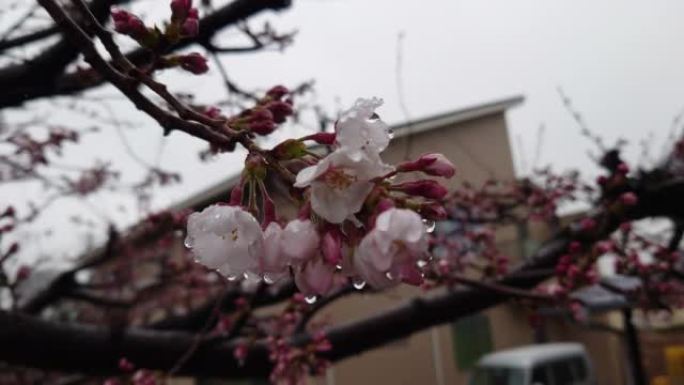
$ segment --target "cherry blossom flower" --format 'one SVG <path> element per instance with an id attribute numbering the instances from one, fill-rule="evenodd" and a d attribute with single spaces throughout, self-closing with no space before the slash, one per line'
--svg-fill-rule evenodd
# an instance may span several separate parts
<path id="1" fill-rule="evenodd" d="M 317 164 L 301 170 L 298 174 L 294 186 L 300 188 L 311 186 L 311 206 L 314 212 L 331 223 L 340 223 L 360 210 L 367 196 L 373 188 L 371 179 L 382 176 L 394 169 L 382 161 L 378 154 L 371 152 L 359 152 L 342 148 L 335 151 L 324 158 Z"/>
<path id="2" fill-rule="evenodd" d="M 295 219 L 287 224 L 283 232 L 282 239 L 280 247 L 283 254 L 292 264 L 298 264 L 306 261 L 315 256 L 319 246 L 320 237 L 314 224 L 309 220 L 305 220 Z"/>
<path id="3" fill-rule="evenodd" d="M 422 276 L 417 267 L 417 263 L 428 251 L 428 240 L 426 231 L 420 216 L 412 210 L 392 208 L 380 214 L 377 218 L 375 228 L 368 233 L 362 240 L 357 249 L 354 258 L 354 264 L 360 277 L 373 287 L 380 288 L 389 286 L 400 281 L 412 284 L 421 284 Z"/>
<path id="4" fill-rule="evenodd" d="M 377 98 L 365 99 L 359 98 L 350 110 L 346 111 L 337 123 L 335 128 L 337 133 L 336 140 L 340 147 L 352 150 L 357 150 L 370 151 L 378 153 L 384 150 L 389 145 L 391 128 L 381 120 L 375 114 L 374 110 L 382 105 L 383 101 Z"/>
<path id="5" fill-rule="evenodd" d="M 302 294 L 306 296 L 325 295 L 333 288 L 335 267 L 325 262 L 323 258 L 315 258 L 311 260 L 295 269 L 295 283 Z"/>
<path id="6" fill-rule="evenodd" d="M 239 207 L 220 205 L 212 205 L 199 212 L 191 214 L 188 218 L 186 246 L 191 248 L 198 262 L 212 269 L 216 269 L 222 274 L 230 278 L 244 275 L 247 271 L 257 271 L 259 258 L 264 255 L 264 235 L 258 222 L 253 215 Z"/>
<path id="7" fill-rule="evenodd" d="M 265 281 L 275 282 L 288 273 L 289 260 L 282 251 L 283 243 L 283 228 L 276 222 L 271 222 L 264 232 L 264 252 L 259 261 L 259 273 L 263 276 Z"/>

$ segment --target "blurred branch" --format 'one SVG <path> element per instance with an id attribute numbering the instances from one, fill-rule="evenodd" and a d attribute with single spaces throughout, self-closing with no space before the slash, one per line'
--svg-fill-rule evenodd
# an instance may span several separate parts
<path id="1" fill-rule="evenodd" d="M 48 96 L 65 95 L 77 93 L 103 84 L 108 79 L 100 68 L 96 68 L 60 74 L 66 65 L 75 59 L 77 51 L 72 44 L 78 44 L 72 38 L 70 44 L 67 40 L 62 40 L 50 49 L 61 52 L 69 50 L 68 55 L 60 55 L 63 60 L 57 61 L 45 52 L 45 59 L 37 59 L 15 66 L 0 69 L 0 84 L 9 85 L 0 96 L 0 107 L 19 105 L 26 101 Z M 290 6 L 290 0 L 236 0 L 201 18 L 199 35 L 193 39 L 186 39 L 169 48 L 169 51 L 179 50 L 197 42 L 209 42 L 216 32 L 224 28 L 246 19 L 265 10 L 281 10 Z M 124 56 L 136 66 L 143 66 L 150 63 L 151 58 L 147 50 L 140 48 L 132 51 Z M 106 5 L 107 13 L 112 0 L 98 0 Z M 98 18 L 99 22 L 105 18 Z M 95 9 L 91 4 L 91 10 Z M 40 67 L 40 71 L 35 70 Z"/>

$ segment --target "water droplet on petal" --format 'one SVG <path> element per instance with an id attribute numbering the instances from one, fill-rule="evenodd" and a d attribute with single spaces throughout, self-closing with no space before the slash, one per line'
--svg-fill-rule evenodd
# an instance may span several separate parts
<path id="1" fill-rule="evenodd" d="M 365 287 L 366 283 L 364 280 L 358 278 L 354 278 L 353 283 L 353 287 L 358 290 L 362 290 Z"/>
<path id="2" fill-rule="evenodd" d="M 422 268 L 426 266 L 427 266 L 428 262 L 424 260 L 418 260 L 417 262 L 417 266 L 420 268 Z"/>
<path id="3" fill-rule="evenodd" d="M 184 246 L 189 249 L 193 247 L 194 245 L 194 237 L 187 235 L 184 241 Z"/>
<path id="4" fill-rule="evenodd" d="M 342 270 L 342 265 L 338 264 L 335 266 L 337 270 Z"/>
<path id="5" fill-rule="evenodd" d="M 264 274 L 263 279 L 266 284 L 273 284 L 275 282 L 273 278 L 269 275 L 268 274 Z"/>
<path id="6" fill-rule="evenodd" d="M 433 220 L 423 219 L 423 223 L 425 227 L 425 229 L 427 233 L 431 233 L 434 232 L 436 226 L 436 222 Z"/>
<path id="7" fill-rule="evenodd" d="M 389 270 L 385 275 L 387 279 L 393 280 L 394 278 L 391 272 Z"/>
<path id="8" fill-rule="evenodd" d="M 311 295 L 313 296 L 306 296 L 305 298 L 305 302 L 310 305 L 315 303 L 317 300 L 317 296 L 315 295 Z"/>
<path id="9" fill-rule="evenodd" d="M 237 278 L 237 276 L 233 275 L 228 275 L 227 278 L 229 281 L 235 281 Z"/>

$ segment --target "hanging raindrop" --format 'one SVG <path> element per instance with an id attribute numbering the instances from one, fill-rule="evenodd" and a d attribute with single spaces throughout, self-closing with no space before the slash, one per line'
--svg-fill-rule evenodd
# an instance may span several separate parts
<path id="1" fill-rule="evenodd" d="M 315 295 L 311 295 L 313 296 L 306 296 L 305 298 L 305 302 L 310 305 L 315 303 L 317 300 L 317 296 Z"/>
<path id="2" fill-rule="evenodd" d="M 433 233 L 436 227 L 436 222 L 433 220 L 423 219 L 423 223 L 425 227 L 425 231 L 428 233 Z"/>
<path id="3" fill-rule="evenodd" d="M 353 281 L 353 287 L 358 290 L 362 290 L 365 287 L 366 283 L 365 281 L 359 278 L 354 278 Z"/>
<path id="4" fill-rule="evenodd" d="M 263 277 L 264 282 L 269 285 L 274 283 L 275 281 L 270 275 L 266 274 Z"/>
<path id="5" fill-rule="evenodd" d="M 189 235 L 188 234 L 184 240 L 184 246 L 189 249 L 191 249 L 194 245 L 194 238 L 191 236 Z"/>

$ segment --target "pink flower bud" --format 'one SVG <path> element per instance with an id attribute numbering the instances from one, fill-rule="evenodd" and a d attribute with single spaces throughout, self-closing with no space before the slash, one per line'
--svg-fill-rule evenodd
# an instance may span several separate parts
<path id="1" fill-rule="evenodd" d="M 613 248 L 614 244 L 610 241 L 601 241 L 603 242 L 598 242 L 596 245 L 596 249 L 597 253 L 601 255 L 610 252 Z"/>
<path id="2" fill-rule="evenodd" d="M 638 200 L 637 195 L 632 192 L 625 192 L 627 193 L 623 193 L 620 197 L 620 201 L 623 205 L 628 206 L 633 206 L 637 204 Z"/>
<path id="3" fill-rule="evenodd" d="M 213 119 L 217 119 L 221 118 L 221 110 L 217 107 L 213 106 L 209 106 L 211 107 L 206 108 L 204 112 L 205 115 Z"/>
<path id="4" fill-rule="evenodd" d="M 199 23 L 198 19 L 194 18 L 187 18 L 183 23 L 181 28 L 181 32 L 183 36 L 188 37 L 194 37 L 198 35 L 199 33 Z"/>
<path id="5" fill-rule="evenodd" d="M 130 36 L 137 40 L 145 36 L 147 30 L 143 22 L 136 16 L 131 13 L 124 10 L 116 9 L 110 13 L 114 22 L 114 27 L 117 32 L 123 34 Z"/>
<path id="6" fill-rule="evenodd" d="M 399 165 L 398 168 L 399 172 L 421 171 L 429 175 L 451 178 L 455 175 L 455 167 L 443 154 L 437 153 L 423 154 L 420 158 L 412 162 L 407 162 Z"/>
<path id="7" fill-rule="evenodd" d="M 17 270 L 16 277 L 16 281 L 21 281 L 26 279 L 30 276 L 31 272 L 31 268 L 25 265 L 23 265 Z"/>
<path id="8" fill-rule="evenodd" d="M 625 222 L 621 224 L 620 225 L 620 230 L 623 232 L 630 232 L 632 229 L 632 223 L 630 222 Z"/>
<path id="9" fill-rule="evenodd" d="M 580 243 L 576 241 L 574 241 L 570 243 L 568 247 L 568 251 L 573 254 L 579 253 L 580 252 L 582 247 Z"/>
<path id="10" fill-rule="evenodd" d="M 178 57 L 181 67 L 187 71 L 197 75 L 205 73 L 208 71 L 207 59 L 197 52 L 194 52 L 189 54 Z"/>
<path id="11" fill-rule="evenodd" d="M 286 118 L 293 114 L 293 109 L 291 104 L 285 102 L 279 101 L 275 101 L 267 104 L 266 108 L 272 113 L 274 122 L 279 124 L 285 122 Z"/>
<path id="12" fill-rule="evenodd" d="M 287 88 L 281 85 L 277 85 L 270 89 L 266 94 L 269 97 L 276 100 L 279 100 L 284 96 L 290 92 Z"/>
<path id="13" fill-rule="evenodd" d="M 583 231 L 592 231 L 596 226 L 596 221 L 592 218 L 585 218 L 580 221 L 580 229 Z"/>
<path id="14" fill-rule="evenodd" d="M 327 262 L 332 265 L 337 265 L 341 262 L 343 257 L 342 252 L 342 242 L 341 235 L 337 229 L 333 228 L 325 233 L 322 239 L 321 246 L 322 253 L 326 261 Z"/>
<path id="15" fill-rule="evenodd" d="M 170 4 L 171 9 L 172 13 L 172 20 L 185 20 L 188 16 L 192 8 L 192 0 L 172 0 Z"/>
<path id="16" fill-rule="evenodd" d="M 271 133 L 276 129 L 276 125 L 273 119 L 273 115 L 268 109 L 260 108 L 252 110 L 248 121 L 249 129 L 254 132 L 261 135 L 267 135 Z"/>
<path id="17" fill-rule="evenodd" d="M 123 357 L 119 360 L 118 365 L 120 370 L 127 372 L 133 371 L 135 367 L 134 367 L 133 363 L 124 357 Z"/>
<path id="18" fill-rule="evenodd" d="M 438 182 L 433 180 L 421 180 L 417 181 L 406 182 L 401 184 L 392 186 L 392 189 L 401 191 L 409 195 L 421 196 L 430 199 L 440 200 L 448 194 L 448 190 Z"/>
<path id="19" fill-rule="evenodd" d="M 621 174 L 626 175 L 630 171 L 629 167 L 626 163 L 622 162 L 617 166 L 617 172 Z"/>
<path id="20" fill-rule="evenodd" d="M 443 220 L 447 218 L 448 214 L 444 206 L 438 203 L 431 202 L 421 205 L 419 211 L 422 217 L 433 220 Z"/>
<path id="21" fill-rule="evenodd" d="M 240 344 L 234 349 L 233 354 L 236 360 L 242 365 L 246 360 L 248 353 L 248 349 L 246 345 L 244 344 Z"/>

